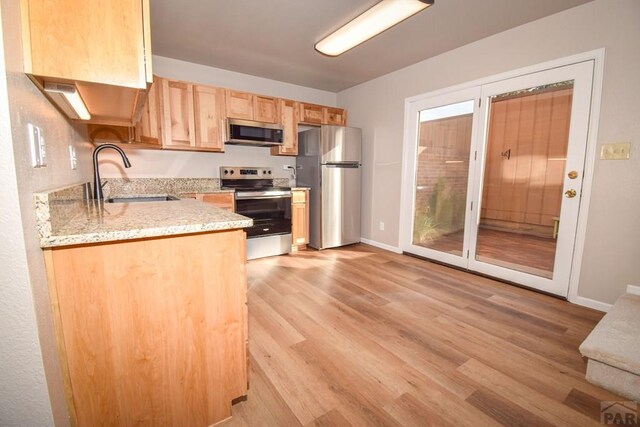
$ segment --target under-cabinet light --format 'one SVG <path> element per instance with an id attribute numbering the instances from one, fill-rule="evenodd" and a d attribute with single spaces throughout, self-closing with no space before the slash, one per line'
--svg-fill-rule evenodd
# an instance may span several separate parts
<path id="1" fill-rule="evenodd" d="M 44 82 L 44 89 L 51 98 L 70 118 L 75 119 L 88 120 L 92 117 L 86 106 L 75 85 L 58 83 Z"/>
<path id="2" fill-rule="evenodd" d="M 337 56 L 364 42 L 428 7 L 433 4 L 435 0 L 383 0 L 320 41 L 315 45 L 315 49 L 328 56 Z"/>

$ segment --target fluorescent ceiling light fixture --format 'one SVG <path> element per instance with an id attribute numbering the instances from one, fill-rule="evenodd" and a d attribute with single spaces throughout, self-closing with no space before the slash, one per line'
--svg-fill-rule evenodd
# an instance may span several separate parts
<path id="1" fill-rule="evenodd" d="M 71 84 L 66 84 L 46 82 L 44 84 L 44 89 L 51 98 L 63 111 L 67 116 L 73 119 L 89 120 L 91 116 L 75 85 Z"/>
<path id="2" fill-rule="evenodd" d="M 383 0 L 378 3 L 316 44 L 315 49 L 328 56 L 337 56 L 364 42 L 428 7 L 433 4 L 435 0 Z"/>

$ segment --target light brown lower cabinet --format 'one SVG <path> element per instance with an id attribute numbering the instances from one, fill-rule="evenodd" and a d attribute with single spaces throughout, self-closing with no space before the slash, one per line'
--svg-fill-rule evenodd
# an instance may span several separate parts
<path id="1" fill-rule="evenodd" d="M 168 426 L 172 425 L 207 426 L 231 417 L 231 401 L 247 394 L 247 316 L 245 234 L 242 230 L 226 231 L 47 249 L 45 254 L 54 319 L 72 425 L 83 426 L 107 425 L 118 426 L 145 425 Z"/>
<path id="2" fill-rule="evenodd" d="M 227 210 L 231 212 L 235 212 L 235 200 L 234 193 L 230 192 L 226 192 L 224 193 L 196 193 L 195 196 L 196 199 L 205 203 L 211 204 L 222 209 Z"/>
<path id="3" fill-rule="evenodd" d="M 291 215 L 292 219 L 292 249 L 297 250 L 304 249 L 309 241 L 309 212 L 308 208 L 309 194 L 309 190 L 292 190 L 292 211 Z"/>

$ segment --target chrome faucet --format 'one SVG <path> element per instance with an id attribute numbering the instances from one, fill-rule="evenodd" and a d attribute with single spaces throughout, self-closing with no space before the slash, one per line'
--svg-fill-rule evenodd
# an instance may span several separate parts
<path id="1" fill-rule="evenodd" d="M 103 144 L 98 146 L 94 149 L 93 156 L 94 181 L 93 188 L 93 198 L 99 200 L 103 200 L 104 196 L 103 194 L 102 185 L 100 181 L 100 177 L 98 161 L 98 156 L 99 152 L 106 148 L 110 148 L 114 149 L 119 152 L 122 158 L 125 168 L 130 168 L 131 164 L 128 158 L 123 150 L 119 147 L 113 144 Z"/>

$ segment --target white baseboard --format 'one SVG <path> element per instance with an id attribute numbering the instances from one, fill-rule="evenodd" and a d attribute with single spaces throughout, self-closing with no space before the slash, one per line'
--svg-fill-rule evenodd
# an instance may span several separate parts
<path id="1" fill-rule="evenodd" d="M 402 250 L 400 248 L 389 245 L 375 241 L 363 238 L 359 240 L 363 243 L 383 249 L 391 252 L 398 253 L 402 253 Z"/>
<path id="2" fill-rule="evenodd" d="M 627 293 L 636 295 L 640 295 L 640 286 L 634 285 L 627 285 Z"/>
<path id="3" fill-rule="evenodd" d="M 588 298 L 579 296 L 569 299 L 572 303 L 590 308 L 603 312 L 607 312 L 611 309 L 612 305 Z"/>

